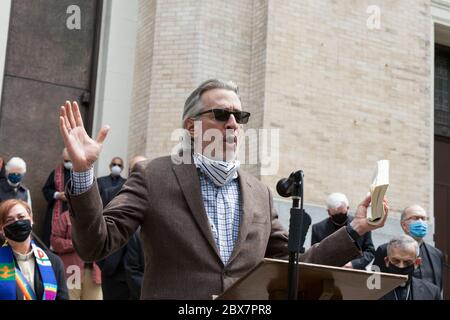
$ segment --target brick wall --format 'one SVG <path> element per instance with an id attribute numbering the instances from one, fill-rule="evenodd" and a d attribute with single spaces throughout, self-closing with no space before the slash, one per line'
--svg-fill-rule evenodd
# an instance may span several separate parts
<path id="1" fill-rule="evenodd" d="M 198 1 L 141 1 L 140 5 L 140 24 L 138 36 L 133 108 L 130 126 L 130 155 L 143 152 L 152 157 L 168 154 L 175 144 L 170 138 L 171 131 L 179 127 L 184 100 L 194 87 L 207 78 L 214 77 L 234 80 L 240 86 L 243 106 L 252 113 L 251 128 L 280 128 L 280 168 L 276 175 L 262 176 L 260 165 L 249 166 L 249 170 L 273 189 L 277 180 L 300 168 L 305 171 L 306 185 L 305 199 L 308 203 L 322 205 L 328 193 L 338 191 L 347 193 L 353 208 L 368 190 L 376 160 L 385 158 L 391 160 L 391 183 L 388 194 L 394 212 L 415 201 L 430 210 L 432 206 L 432 125 L 433 114 L 431 102 L 431 22 L 429 0 L 403 1 L 279 1 L 268 0 Z M 381 16 L 381 29 L 370 30 L 367 26 L 367 6 L 379 5 Z"/>

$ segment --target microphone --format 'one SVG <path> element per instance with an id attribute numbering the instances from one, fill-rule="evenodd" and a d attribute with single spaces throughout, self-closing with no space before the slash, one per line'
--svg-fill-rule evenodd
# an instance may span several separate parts
<path id="1" fill-rule="evenodd" d="M 307 214 L 303 208 L 303 195 L 304 183 L 303 179 L 304 175 L 302 170 L 298 170 L 298 171 L 291 173 L 289 177 L 279 180 L 276 187 L 278 194 L 283 197 L 292 197 L 293 205 L 290 211 L 290 213 L 288 247 L 289 254 L 288 277 L 288 300 L 297 300 L 298 292 L 298 271 L 299 257 L 305 250 L 303 246 L 307 232 L 311 223 L 311 217 Z"/>
<path id="2" fill-rule="evenodd" d="M 303 172 L 304 171 L 300 170 L 290 174 L 289 178 L 284 178 L 278 181 L 277 186 L 276 184 L 276 189 L 279 195 L 283 197 L 291 197 L 292 195 L 292 191 L 293 187 L 297 188 L 302 186 L 303 176 Z"/>

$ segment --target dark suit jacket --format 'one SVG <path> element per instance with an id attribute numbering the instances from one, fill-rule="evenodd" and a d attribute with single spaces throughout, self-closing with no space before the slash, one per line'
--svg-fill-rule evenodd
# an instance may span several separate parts
<path id="1" fill-rule="evenodd" d="M 111 175 L 106 175 L 108 176 L 98 177 L 97 182 L 100 194 L 106 190 L 112 188 L 116 188 L 120 189 L 123 185 L 125 183 L 126 179 L 120 176 L 116 177 L 114 177 Z"/>
<path id="2" fill-rule="evenodd" d="M 441 300 L 440 289 L 436 286 L 428 281 L 424 281 L 424 280 L 413 277 L 411 280 L 411 296 L 409 300 Z M 397 300 L 395 295 L 394 290 L 385 295 L 379 300 Z"/>
<path id="3" fill-rule="evenodd" d="M 11 187 L 8 183 L 8 179 L 2 179 L 4 180 L 0 180 L 0 203 L 3 201 L 11 199 L 19 199 L 28 202 L 28 188 L 21 184 L 16 188 Z"/>
<path id="4" fill-rule="evenodd" d="M 97 264 L 101 270 L 103 299 L 106 300 L 130 300 L 130 289 L 127 280 L 124 264 L 125 255 L 127 250 L 127 246 L 121 248 L 104 259 L 97 261 Z M 104 207 L 115 197 L 121 188 L 122 184 L 119 185 L 110 187 L 111 188 L 102 189 L 100 193 L 102 201 Z"/>
<path id="5" fill-rule="evenodd" d="M 144 256 L 141 244 L 140 233 L 141 232 L 137 231 L 130 240 L 127 245 L 125 254 L 124 259 L 124 264 L 126 279 L 130 293 L 130 299 L 134 300 L 138 300 L 141 295 L 141 289 L 143 280 L 144 268 L 145 267 Z"/>
<path id="6" fill-rule="evenodd" d="M 42 248 L 47 255 L 51 263 L 56 279 L 58 288 L 57 291 L 56 300 L 69 300 L 68 289 L 67 289 L 64 265 L 61 259 L 56 255 L 50 251 Z M 44 289 L 40 273 L 38 267 L 37 263 L 35 263 L 34 281 L 35 287 L 35 292 L 38 299 L 41 300 L 43 296 Z M 23 300 L 23 296 L 19 289 L 17 292 L 17 300 Z"/>
<path id="7" fill-rule="evenodd" d="M 426 268 L 432 271 L 433 277 L 428 279 L 422 279 L 428 281 L 432 283 L 442 290 L 442 273 L 443 261 L 444 263 L 442 252 L 438 249 L 430 245 L 423 242 L 420 248 L 420 255 L 429 253 L 429 260 L 431 261 L 431 265 L 425 263 L 428 260 L 424 260 L 420 268 Z M 387 255 L 387 242 L 378 247 L 375 253 L 375 258 L 373 264 L 379 267 L 382 272 L 385 271 L 385 264 L 384 259 Z M 422 278 L 419 268 L 414 271 L 414 277 L 418 278 Z"/>
<path id="8" fill-rule="evenodd" d="M 68 193 L 69 204 L 73 226 L 73 240 L 76 250 L 84 261 L 96 261 L 115 251 L 126 244 L 139 226 L 141 226 L 141 237 L 145 260 L 145 268 L 141 299 L 211 299 L 213 295 L 220 294 L 236 281 L 250 271 L 266 257 L 287 258 L 287 233 L 278 220 L 278 216 L 273 206 L 273 200 L 270 190 L 254 177 L 243 171 L 239 171 L 239 181 L 241 194 L 242 218 L 237 241 L 228 263 L 224 266 L 213 237 L 203 202 L 197 168 L 192 164 L 175 165 L 169 156 L 138 163 L 118 195 L 103 209 L 96 182 L 88 191 L 76 196 Z M 318 245 L 312 247 L 301 257 L 302 261 L 327 265 L 341 266 L 346 262 L 360 255 L 359 249 L 354 243 L 346 230 L 342 229 L 325 239 Z"/>
<path id="9" fill-rule="evenodd" d="M 363 254 L 362 257 L 352 260 L 351 262 L 354 269 L 363 269 L 373 260 L 375 252 L 375 248 L 373 244 L 370 231 L 357 240 L 358 245 L 360 246 Z M 311 245 L 313 245 L 320 242 L 327 237 L 337 231 L 340 227 L 336 227 L 328 217 L 320 222 L 316 223 L 312 227 Z M 353 219 L 353 217 L 349 216 L 348 223 L 350 223 Z"/>

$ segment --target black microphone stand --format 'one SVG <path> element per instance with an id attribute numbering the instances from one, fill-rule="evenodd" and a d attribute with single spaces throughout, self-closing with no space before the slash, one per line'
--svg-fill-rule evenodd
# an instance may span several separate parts
<path id="1" fill-rule="evenodd" d="M 298 291 L 299 273 L 298 268 L 300 253 L 304 252 L 303 244 L 304 244 L 306 233 L 311 223 L 311 218 L 305 211 L 303 206 L 304 175 L 302 169 L 296 172 L 291 174 L 288 179 L 281 179 L 277 186 L 277 190 L 280 195 L 284 197 L 291 197 L 294 202 L 290 211 L 289 237 L 288 244 L 289 257 L 288 274 L 288 300 L 297 300 L 298 296 Z"/>

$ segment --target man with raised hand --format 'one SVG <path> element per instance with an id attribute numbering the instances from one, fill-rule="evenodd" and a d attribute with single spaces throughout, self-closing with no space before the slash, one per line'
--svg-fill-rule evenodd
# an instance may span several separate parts
<path id="1" fill-rule="evenodd" d="M 60 131 L 73 163 L 73 180 L 67 192 L 73 227 L 73 241 L 81 257 L 87 261 L 94 261 L 102 258 L 126 244 L 137 228 L 141 225 L 142 244 L 146 262 L 141 295 L 141 299 L 209 299 L 221 293 L 261 262 L 264 257 L 287 258 L 288 254 L 287 244 L 288 234 L 279 222 L 270 189 L 255 178 L 239 168 L 240 164 L 236 157 L 238 143 L 244 127 L 251 114 L 242 110 L 238 88 L 234 83 L 211 79 L 200 84 L 186 100 L 182 119 L 185 131 L 192 140 L 201 142 L 194 144 L 194 148 L 182 150 L 184 163 L 174 163 L 173 157 L 169 156 L 138 163 L 117 196 L 103 209 L 92 167 L 98 157 L 109 129 L 106 125 L 100 131 L 96 140 L 91 139 L 86 133 L 77 103 L 67 102 L 60 110 Z M 355 241 L 363 234 L 384 225 L 384 219 L 378 227 L 367 224 L 366 213 L 371 197 L 366 197 L 359 206 L 353 222 L 312 247 L 301 256 L 301 261 L 329 265 L 340 266 L 359 256 L 361 252 Z M 202 139 L 201 132 L 219 134 L 212 142 Z M 214 152 L 208 152 L 211 143 L 219 143 Z"/>

